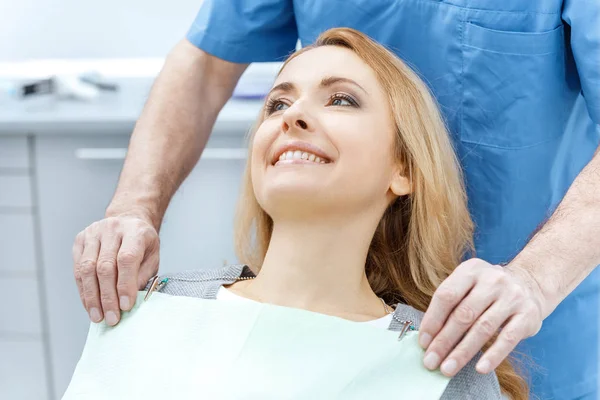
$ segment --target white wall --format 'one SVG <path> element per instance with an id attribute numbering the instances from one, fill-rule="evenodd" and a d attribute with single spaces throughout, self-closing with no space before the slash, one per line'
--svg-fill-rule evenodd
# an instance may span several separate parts
<path id="1" fill-rule="evenodd" d="M 44 58 L 119 58 L 160 57 L 165 56 L 173 45 L 184 36 L 200 7 L 202 0 L 8 0 L 0 0 L 0 61 L 17 61 Z"/>

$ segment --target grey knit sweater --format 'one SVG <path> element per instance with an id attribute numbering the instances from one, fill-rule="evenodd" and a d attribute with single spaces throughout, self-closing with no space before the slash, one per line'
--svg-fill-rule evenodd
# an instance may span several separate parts
<path id="1" fill-rule="evenodd" d="M 194 297 L 206 299 L 215 299 L 220 286 L 233 283 L 241 276 L 254 276 L 253 272 L 247 267 L 243 265 L 233 265 L 224 268 L 212 270 L 200 270 L 188 271 L 170 275 L 161 275 L 161 278 L 169 278 L 168 282 L 159 292 L 171 295 Z M 475 366 L 480 354 L 460 371 L 450 382 L 441 399 L 446 400 L 480 400 L 503 399 L 496 374 L 482 375 L 476 372 Z M 411 320 L 418 330 L 423 314 L 409 306 L 399 304 L 394 313 L 391 324 L 388 329 L 398 331 L 401 327 L 400 321 Z"/>

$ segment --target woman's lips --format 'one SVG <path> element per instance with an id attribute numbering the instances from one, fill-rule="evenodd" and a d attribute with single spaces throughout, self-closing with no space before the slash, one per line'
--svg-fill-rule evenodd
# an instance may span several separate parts
<path id="1" fill-rule="evenodd" d="M 331 158 L 319 147 L 311 143 L 298 140 L 294 140 L 282 143 L 278 146 L 272 159 L 272 165 L 275 165 L 279 161 L 285 160 L 300 159 L 308 160 L 312 162 L 321 163 L 322 160 L 326 163 L 332 162 Z"/>
<path id="2" fill-rule="evenodd" d="M 280 155 L 278 160 L 273 165 L 294 164 L 326 164 L 330 162 L 327 158 L 320 157 L 315 154 L 308 151 L 296 150 L 289 150 L 284 152 Z"/>

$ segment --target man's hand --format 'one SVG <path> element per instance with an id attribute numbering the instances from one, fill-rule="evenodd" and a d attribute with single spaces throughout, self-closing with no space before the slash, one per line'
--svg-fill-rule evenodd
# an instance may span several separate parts
<path id="1" fill-rule="evenodd" d="M 486 374 L 495 369 L 510 353 L 522 339 L 535 335 L 540 330 L 543 320 L 546 316 L 546 302 L 538 284 L 529 272 L 516 266 L 509 265 L 505 267 L 490 264 L 480 259 L 471 259 L 461 264 L 437 289 L 420 326 L 419 342 L 426 351 L 424 363 L 428 369 L 436 369 L 441 365 L 441 372 L 447 376 L 453 376 L 465 366 L 501 328 L 500 332 L 494 343 L 483 355 L 476 366 L 478 372 Z"/>
<path id="2" fill-rule="evenodd" d="M 109 325 L 116 325 L 120 318 L 120 310 L 130 310 L 133 306 L 138 292 L 158 270 L 159 258 L 159 237 L 157 232 L 172 196 L 196 164 L 213 128 L 214 122 L 222 108 L 230 97 L 247 64 L 232 63 L 210 55 L 183 38 L 170 53 L 154 84 L 147 102 L 133 132 L 116 192 L 106 212 L 106 218 L 93 224 L 77 235 L 73 248 L 74 272 L 82 303 L 88 312 L 92 321 L 98 322 L 105 318 Z"/>
<path id="3" fill-rule="evenodd" d="M 73 247 L 74 273 L 81 300 L 92 321 L 99 322 L 105 317 L 107 325 L 116 325 L 120 318 L 120 310 L 130 310 L 134 305 L 138 290 L 144 287 L 149 279 L 157 273 L 159 261 L 159 235 L 149 220 L 141 216 L 121 215 L 103 219 L 91 225 L 77 235 Z"/>

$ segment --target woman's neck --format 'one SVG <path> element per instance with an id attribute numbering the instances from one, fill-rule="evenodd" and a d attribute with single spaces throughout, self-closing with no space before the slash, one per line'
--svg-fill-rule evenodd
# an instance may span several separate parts
<path id="1" fill-rule="evenodd" d="M 308 221 L 274 221 L 272 236 L 263 264 L 257 278 L 245 283 L 242 294 L 269 303 L 308 310 L 362 321 L 381 317 L 386 314 L 383 305 L 369 285 L 364 270 L 367 253 L 376 226 L 370 218 L 357 216 L 336 223 L 332 220 Z"/>

